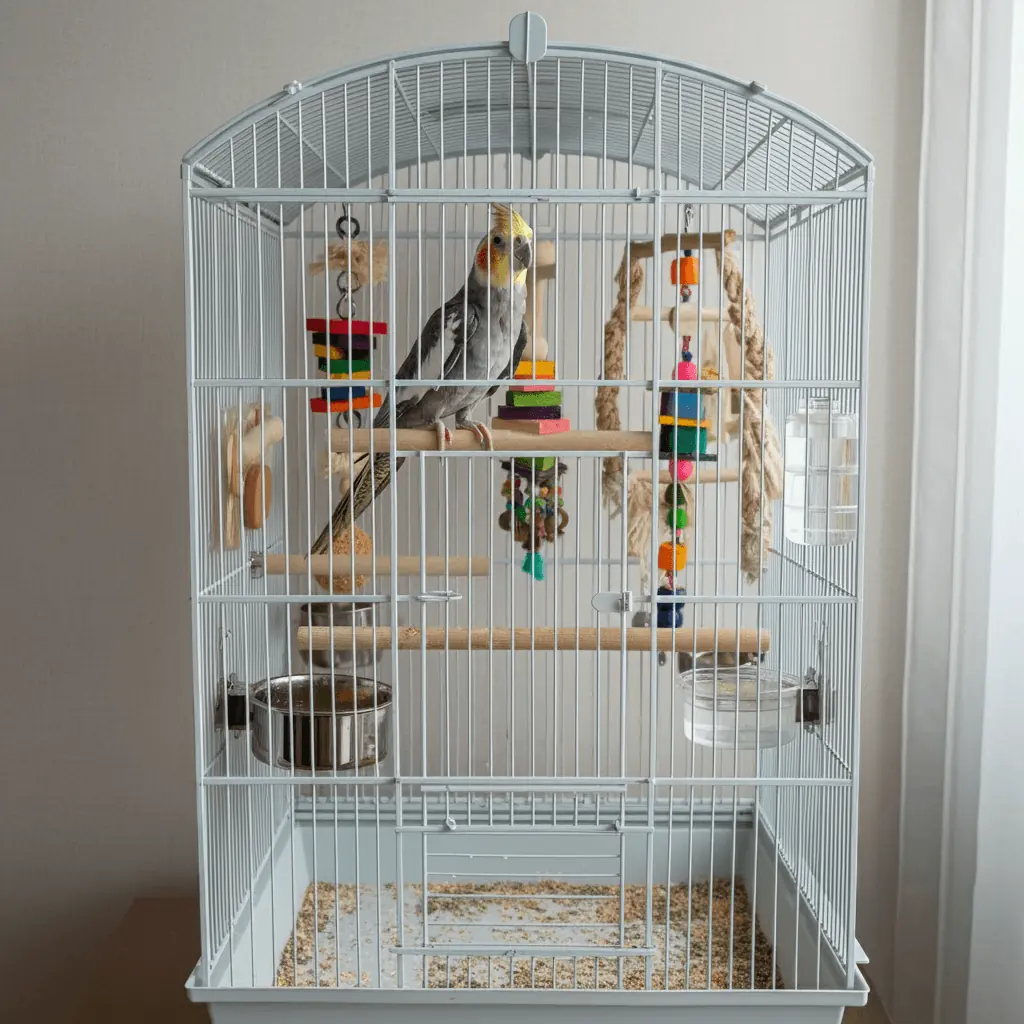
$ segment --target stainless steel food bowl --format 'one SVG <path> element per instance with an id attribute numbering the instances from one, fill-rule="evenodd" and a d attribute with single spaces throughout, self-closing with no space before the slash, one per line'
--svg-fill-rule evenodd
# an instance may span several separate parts
<path id="1" fill-rule="evenodd" d="M 374 625 L 373 603 L 342 603 L 322 602 L 297 606 L 298 626 L 347 627 L 370 627 Z M 330 672 L 332 665 L 336 674 L 361 677 L 373 676 L 375 663 L 380 664 L 386 650 L 356 649 L 346 647 L 341 649 L 306 651 L 299 652 L 302 664 L 309 667 L 311 655 L 313 669 Z M 382 606 L 378 605 L 377 625 L 380 624 Z"/>
<path id="2" fill-rule="evenodd" d="M 251 747 L 253 755 L 264 763 L 301 772 L 337 772 L 372 766 L 386 758 L 390 745 L 391 689 L 389 685 L 366 678 L 334 676 L 333 685 L 330 675 L 312 675 L 295 674 L 273 678 L 255 685 L 249 695 L 252 708 Z"/>

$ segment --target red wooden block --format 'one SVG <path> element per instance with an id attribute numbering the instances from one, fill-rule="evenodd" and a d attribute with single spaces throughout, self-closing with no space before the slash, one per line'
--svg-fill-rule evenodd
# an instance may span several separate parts
<path id="1" fill-rule="evenodd" d="M 533 420 L 508 420 L 495 417 L 491 421 L 492 430 L 506 430 L 535 435 L 545 435 L 566 432 L 572 428 L 569 418 Z"/>
<path id="2" fill-rule="evenodd" d="M 351 332 L 352 335 L 386 334 L 388 329 L 386 323 L 332 318 L 330 322 L 329 333 L 347 335 Z M 324 318 L 306 318 L 306 330 L 318 333 L 324 333 L 328 331 L 327 322 Z"/>

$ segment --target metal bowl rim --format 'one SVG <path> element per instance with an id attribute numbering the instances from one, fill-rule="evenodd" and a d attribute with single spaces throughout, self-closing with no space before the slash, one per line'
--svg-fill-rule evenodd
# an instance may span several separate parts
<path id="1" fill-rule="evenodd" d="M 250 702 L 260 709 L 282 715 L 322 717 L 332 718 L 353 715 L 353 710 L 333 708 L 333 710 L 313 711 L 281 709 L 271 707 L 267 699 L 259 695 L 261 690 L 268 691 L 277 685 L 289 684 L 300 680 L 308 685 L 310 678 L 309 673 L 293 673 L 274 677 L 253 684 L 249 696 Z M 355 714 L 359 716 L 390 708 L 393 700 L 391 684 L 367 677 L 356 676 L 356 683 L 366 683 L 375 687 L 378 697 L 383 692 L 387 694 L 386 699 L 380 700 L 374 705 L 355 710 Z M 313 680 L 321 679 L 328 680 L 332 678 L 330 673 L 317 673 L 312 676 Z M 334 679 L 335 685 L 339 678 L 347 678 L 335 675 Z"/>

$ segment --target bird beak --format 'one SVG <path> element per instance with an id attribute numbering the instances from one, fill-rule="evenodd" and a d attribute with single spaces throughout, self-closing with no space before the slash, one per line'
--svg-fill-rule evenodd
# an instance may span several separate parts
<path id="1" fill-rule="evenodd" d="M 514 250 L 514 256 L 517 263 L 518 269 L 523 270 L 528 268 L 532 261 L 532 248 L 530 242 L 525 240 L 516 244 Z"/>

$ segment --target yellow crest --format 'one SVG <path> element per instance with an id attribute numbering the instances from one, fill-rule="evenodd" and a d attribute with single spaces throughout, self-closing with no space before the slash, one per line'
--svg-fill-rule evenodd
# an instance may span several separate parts
<path id="1" fill-rule="evenodd" d="M 529 239 L 533 237 L 533 233 L 527 222 L 517 213 L 511 210 L 506 205 L 492 204 L 493 213 L 493 229 L 502 230 L 505 234 L 515 236 L 523 236 Z"/>

